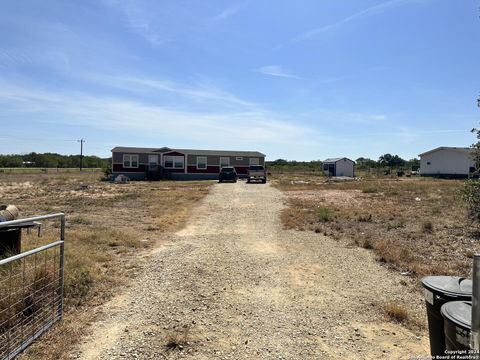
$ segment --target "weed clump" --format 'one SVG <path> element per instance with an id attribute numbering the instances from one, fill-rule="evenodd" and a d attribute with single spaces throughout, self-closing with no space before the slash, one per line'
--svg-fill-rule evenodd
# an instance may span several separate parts
<path id="1" fill-rule="evenodd" d="M 332 209 L 329 208 L 324 206 L 321 206 L 316 209 L 316 214 L 318 221 L 323 222 L 329 222 L 333 220 L 334 218 L 334 214 L 332 210 Z"/>
<path id="2" fill-rule="evenodd" d="M 433 231 L 433 223 L 430 221 L 426 221 L 422 223 L 422 232 L 425 233 L 432 233 Z"/>
<path id="3" fill-rule="evenodd" d="M 188 340 L 189 336 L 190 328 L 186 327 L 182 329 L 175 329 L 167 336 L 167 340 L 165 346 L 168 350 L 183 350 L 188 344 Z"/>
<path id="4" fill-rule="evenodd" d="M 405 307 L 401 305 L 391 301 L 384 304 L 384 310 L 386 315 L 392 320 L 397 322 L 402 323 L 406 322 L 409 318 L 408 313 Z"/>
<path id="5" fill-rule="evenodd" d="M 362 247 L 366 249 L 374 249 L 374 245 L 371 239 L 365 239 L 362 244 Z"/>
<path id="6" fill-rule="evenodd" d="M 369 215 L 359 215 L 357 219 L 359 223 L 360 222 L 372 222 L 372 214 L 367 214 Z"/>
<path id="7" fill-rule="evenodd" d="M 73 217 L 69 222 L 73 224 L 86 225 L 91 225 L 92 223 L 93 222 L 89 219 L 81 216 L 76 216 L 78 217 Z"/>

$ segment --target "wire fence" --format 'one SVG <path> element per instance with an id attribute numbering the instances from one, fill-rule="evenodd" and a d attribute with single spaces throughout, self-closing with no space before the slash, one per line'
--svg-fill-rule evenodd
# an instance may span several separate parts
<path id="1" fill-rule="evenodd" d="M 14 358 L 62 317 L 63 303 L 64 247 L 64 226 L 65 222 L 63 213 L 46 216 L 0 223 L 0 228 L 5 227 L 14 223 L 19 225 L 28 221 L 35 221 L 57 217 L 61 219 L 60 234 L 60 239 L 49 244 L 0 260 L 0 359 L 5 360 Z"/>

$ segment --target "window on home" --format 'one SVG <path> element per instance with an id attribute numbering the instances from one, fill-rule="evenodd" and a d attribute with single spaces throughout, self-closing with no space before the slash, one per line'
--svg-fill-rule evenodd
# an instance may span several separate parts
<path id="1" fill-rule="evenodd" d="M 184 157 L 182 156 L 178 157 L 175 157 L 174 166 L 176 168 L 184 168 Z"/>
<path id="2" fill-rule="evenodd" d="M 250 158 L 249 166 L 250 165 L 259 165 L 259 158 Z"/>
<path id="3" fill-rule="evenodd" d="M 230 158 L 228 157 L 220 157 L 220 168 L 227 167 L 231 166 L 230 165 L 230 160 L 229 162 Z"/>
<path id="4" fill-rule="evenodd" d="M 428 160 L 427 165 L 431 165 L 431 162 L 429 161 Z"/>
<path id="5" fill-rule="evenodd" d="M 164 159 L 164 167 L 167 168 L 173 168 L 173 157 L 171 156 L 165 156 Z"/>
<path id="6" fill-rule="evenodd" d="M 158 155 L 148 155 L 148 165 L 150 170 L 154 170 L 157 169 L 158 163 Z"/>
<path id="7" fill-rule="evenodd" d="M 179 169 L 183 169 L 184 167 L 184 157 L 182 156 L 164 156 L 164 167 L 172 169 L 173 168 Z"/>
<path id="8" fill-rule="evenodd" d="M 124 154 L 123 157 L 123 167 L 126 168 L 138 168 L 138 155 L 128 154 Z"/>
<path id="9" fill-rule="evenodd" d="M 207 169 L 207 157 L 199 156 L 197 156 L 197 169 Z"/>
<path id="10" fill-rule="evenodd" d="M 236 157 L 236 160 L 240 161 L 243 160 L 243 157 Z"/>

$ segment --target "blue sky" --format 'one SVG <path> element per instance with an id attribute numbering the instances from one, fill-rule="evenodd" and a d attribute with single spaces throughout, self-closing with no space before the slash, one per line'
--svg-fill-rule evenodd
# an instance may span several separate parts
<path id="1" fill-rule="evenodd" d="M 377 158 L 387 152 L 410 158 L 437 146 L 468 146 L 475 140 L 469 130 L 479 124 L 479 111 L 476 106 L 476 98 L 480 91 L 478 64 L 479 46 L 479 3 L 473 0 L 318 0 L 246 1 L 126 0 L 56 1 L 2 0 L 0 6 L 0 153 L 55 152 L 67 154 L 78 153 L 79 145 L 75 139 L 86 138 L 85 153 L 108 157 L 113 146 L 130 146 L 254 150 L 266 152 L 268 159 L 311 160 L 340 156 Z"/>

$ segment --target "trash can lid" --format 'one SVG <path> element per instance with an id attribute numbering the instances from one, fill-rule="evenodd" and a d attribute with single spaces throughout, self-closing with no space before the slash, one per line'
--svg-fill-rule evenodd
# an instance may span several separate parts
<path id="1" fill-rule="evenodd" d="M 441 306 L 441 313 L 443 317 L 458 325 L 462 326 L 468 329 L 472 328 L 471 327 L 471 321 L 472 303 L 465 301 L 451 301 L 453 302 L 448 302 Z"/>
<path id="2" fill-rule="evenodd" d="M 471 296 L 472 292 L 472 280 L 460 277 L 444 276 L 429 276 L 422 279 L 422 283 L 424 287 L 432 291 L 447 295 L 454 296 Z"/>

